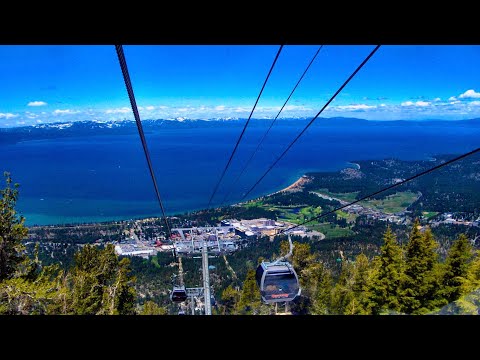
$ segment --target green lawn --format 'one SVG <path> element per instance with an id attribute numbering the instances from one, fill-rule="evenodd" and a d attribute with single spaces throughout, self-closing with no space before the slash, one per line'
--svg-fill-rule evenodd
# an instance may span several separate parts
<path id="1" fill-rule="evenodd" d="M 325 234 L 326 239 L 332 238 L 343 237 L 349 236 L 354 234 L 354 233 L 351 229 L 347 228 L 341 228 L 336 225 L 333 225 L 329 223 L 320 223 L 322 224 L 309 225 L 308 227 L 323 233 L 324 234 Z"/>
<path id="2" fill-rule="evenodd" d="M 283 211 L 279 219 L 279 221 L 286 221 L 298 224 L 303 222 L 321 213 L 321 207 L 313 207 L 310 206 L 303 208 L 296 214 L 292 211 L 285 209 L 278 209 Z M 313 225 L 317 221 L 312 221 Z"/>
<path id="3" fill-rule="evenodd" d="M 425 218 L 428 219 L 429 219 L 437 215 L 438 213 L 439 215 L 439 212 L 423 211 L 422 213 Z"/>
<path id="4" fill-rule="evenodd" d="M 404 210 L 412 203 L 417 199 L 417 194 L 409 191 L 405 192 L 398 192 L 392 195 L 387 196 L 385 199 L 379 200 L 372 200 L 360 202 L 361 205 L 367 207 L 371 207 L 386 213 L 393 213 L 400 212 Z M 318 192 L 331 197 L 342 200 L 350 202 L 355 201 L 356 197 L 359 192 L 341 193 L 337 193 L 331 192 L 326 189 L 319 189 Z"/>
<path id="5" fill-rule="evenodd" d="M 343 200 L 349 202 L 355 201 L 356 197 L 359 192 L 339 193 L 337 193 L 331 192 L 326 189 L 320 189 L 315 192 L 317 192 L 338 199 Z"/>
<path id="6" fill-rule="evenodd" d="M 337 218 L 345 218 L 348 224 L 349 223 L 353 223 L 359 215 L 358 214 L 350 213 L 345 212 L 341 210 L 340 210 L 336 212 L 337 216 Z"/>
<path id="7" fill-rule="evenodd" d="M 344 218 L 348 220 L 349 216 L 349 214 L 343 211 L 339 210 L 335 213 L 337 214 L 337 218 Z"/>
<path id="8" fill-rule="evenodd" d="M 259 207 L 263 205 L 263 202 L 259 200 L 257 201 L 252 201 L 242 205 L 246 208 Z"/>
<path id="9" fill-rule="evenodd" d="M 409 191 L 405 192 L 398 192 L 383 199 L 379 200 L 375 199 L 362 202 L 360 204 L 367 207 L 371 207 L 376 209 L 385 213 L 395 213 L 403 211 L 412 203 L 417 200 L 417 194 Z"/>

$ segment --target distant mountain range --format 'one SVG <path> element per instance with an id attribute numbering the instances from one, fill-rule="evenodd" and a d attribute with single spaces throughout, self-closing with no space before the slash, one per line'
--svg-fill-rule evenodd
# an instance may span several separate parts
<path id="1" fill-rule="evenodd" d="M 20 141 L 35 140 L 66 137 L 89 136 L 97 135 L 132 134 L 138 132 L 135 121 L 126 120 L 124 121 L 81 121 L 58 123 L 41 124 L 30 126 L 10 128 L 0 128 L 0 143 L 14 143 Z M 364 127 L 391 126 L 420 127 L 431 126 L 450 127 L 454 126 L 471 127 L 480 127 L 480 118 L 453 121 L 439 120 L 407 120 L 385 121 L 375 121 L 356 118 L 336 117 L 332 118 L 318 118 L 313 125 L 318 126 L 359 126 Z M 142 122 L 145 132 L 153 131 L 159 128 L 182 128 L 227 127 L 240 127 L 245 124 L 246 118 L 220 118 L 208 120 L 198 120 L 183 118 L 170 119 L 144 120 Z M 294 118 L 290 119 L 279 119 L 274 126 L 290 126 L 294 123 L 299 126 L 306 125 L 312 118 Z M 255 127 L 268 127 L 271 123 L 270 119 L 252 119 L 248 126 Z"/>

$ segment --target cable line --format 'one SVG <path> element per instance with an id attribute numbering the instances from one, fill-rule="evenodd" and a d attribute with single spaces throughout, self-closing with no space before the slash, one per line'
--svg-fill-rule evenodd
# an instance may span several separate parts
<path id="1" fill-rule="evenodd" d="M 264 82 L 260 92 L 253 107 L 249 116 L 233 150 L 220 178 L 217 183 L 211 196 L 208 203 L 207 208 L 209 208 L 214 197 L 223 178 L 231 162 L 236 151 L 243 136 L 248 125 L 252 115 L 260 98 L 263 91 L 277 60 L 282 50 L 283 45 L 281 45 L 272 64 L 267 76 Z"/>
<path id="2" fill-rule="evenodd" d="M 222 204 L 225 203 L 232 192 L 235 185 L 241 177 L 254 157 L 276 121 L 278 117 L 288 102 L 307 72 L 319 53 L 323 46 L 321 45 L 313 57 L 296 84 L 286 100 L 277 114 L 271 123 L 269 127 L 258 144 L 256 148 L 249 159 L 246 163 L 241 171 L 231 185 L 230 190 L 223 199 Z"/>
<path id="3" fill-rule="evenodd" d="M 152 164 L 144 133 L 137 106 L 125 58 L 122 45 L 115 45 L 116 50 L 123 76 L 129 98 L 132 109 L 135 119 L 142 144 L 149 169 L 155 190 L 158 201 L 160 206 L 167 230 L 168 237 L 172 236 L 171 235 L 171 231 L 168 223 L 165 211 L 161 198 L 157 183 Z M 176 258 L 175 249 L 174 251 L 174 255 Z"/>
<path id="4" fill-rule="evenodd" d="M 283 157 L 297 141 L 313 123 L 317 118 L 334 99 L 343 89 L 358 72 L 368 61 L 380 47 L 382 45 L 377 45 L 343 84 L 328 101 L 316 115 L 312 119 L 306 126 L 288 146 L 284 151 L 274 162 L 260 178 L 248 191 L 242 198 L 243 201 L 263 179 Z"/>
<path id="5" fill-rule="evenodd" d="M 316 220 L 331 214 L 337 211 L 365 200 L 369 198 L 391 189 L 434 171 L 440 168 L 448 165 L 452 163 L 474 154 L 480 151 L 480 147 L 476 149 L 452 159 L 422 172 L 415 175 L 402 181 L 365 196 L 360 199 L 351 202 L 347 204 L 325 213 L 314 217 L 302 223 L 296 225 L 290 228 L 280 231 L 279 234 L 293 229 L 306 224 L 314 220 Z"/>

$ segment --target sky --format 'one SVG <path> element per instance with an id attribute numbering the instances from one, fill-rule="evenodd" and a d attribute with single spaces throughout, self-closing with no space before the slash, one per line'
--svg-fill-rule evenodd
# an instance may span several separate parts
<path id="1" fill-rule="evenodd" d="M 231 119 L 248 117 L 278 50 L 279 45 L 125 45 L 124 51 L 140 114 L 142 119 Z M 114 46 L 110 45 L 0 45 L 0 128 L 82 120 L 111 121 L 134 120 Z M 446 45 L 383 45 L 319 117 L 353 117 L 371 120 L 459 120 L 480 117 L 480 46 Z M 372 50 L 375 45 L 324 45 L 279 118 L 313 117 Z M 282 50 L 252 117 L 266 119 L 275 117 L 320 45 L 285 45 Z"/>

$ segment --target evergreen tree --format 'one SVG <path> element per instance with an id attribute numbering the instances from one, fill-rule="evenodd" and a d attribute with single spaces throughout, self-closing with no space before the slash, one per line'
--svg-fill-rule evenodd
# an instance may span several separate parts
<path id="1" fill-rule="evenodd" d="M 6 187 L 0 191 L 1 198 L 0 199 L 0 281 L 13 278 L 16 272 L 20 270 L 23 263 L 25 266 L 28 259 L 25 253 L 25 248 L 21 242 L 27 235 L 28 231 L 24 224 L 25 219 L 17 214 L 15 207 L 18 197 L 18 183 L 12 187 L 12 180 L 9 173 L 5 172 L 4 175 L 6 179 Z"/>
<path id="2" fill-rule="evenodd" d="M 146 301 L 141 312 L 140 311 L 140 315 L 165 315 L 167 314 L 167 310 L 163 307 L 158 306 L 155 302 L 151 301 Z"/>
<path id="3" fill-rule="evenodd" d="M 111 315 L 118 314 L 126 315 L 135 313 L 134 307 L 136 296 L 136 292 L 133 286 L 135 278 L 129 275 L 129 268 L 130 260 L 126 258 L 119 260 L 114 252 L 114 248 L 112 244 L 108 244 L 106 248 L 101 250 L 94 246 L 87 245 L 79 252 L 75 256 L 75 265 L 70 273 L 71 295 L 71 309 L 72 313 L 81 315 L 90 314 L 107 314 Z"/>
<path id="4" fill-rule="evenodd" d="M 402 309 L 405 313 L 412 314 L 417 314 L 426 313 L 432 308 L 435 301 L 437 288 L 435 266 L 437 263 L 437 256 L 436 249 L 438 245 L 433 236 L 430 229 L 426 229 L 423 235 L 419 229 L 420 225 L 417 219 L 414 223 L 406 248 L 405 257 L 405 281 L 403 286 Z"/>
<path id="5" fill-rule="evenodd" d="M 373 273 L 368 259 L 366 255 L 362 253 L 357 256 L 354 264 L 355 272 L 352 287 L 353 297 L 345 308 L 345 314 L 351 314 L 365 315 L 371 313 L 368 300 L 370 293 L 370 289 Z"/>
<path id="6" fill-rule="evenodd" d="M 331 272 L 321 263 L 311 269 L 312 273 L 311 280 L 313 287 L 311 291 L 313 294 L 313 299 L 311 309 L 311 313 L 317 315 L 327 315 L 332 313 L 331 310 L 333 281 Z"/>
<path id="7" fill-rule="evenodd" d="M 6 188 L 0 191 L 1 196 L 0 201 L 0 314 L 48 314 L 59 313 L 55 305 L 61 292 L 60 272 L 58 266 L 49 266 L 42 268 L 38 256 L 38 244 L 36 245 L 33 260 L 27 257 L 25 248 L 21 241 L 27 236 L 28 231 L 24 224 L 25 219 L 16 213 L 15 207 L 18 196 L 18 184 L 11 186 L 12 181 L 9 174 L 5 172 L 6 182 Z"/>
<path id="8" fill-rule="evenodd" d="M 342 315 L 346 313 L 348 307 L 351 312 L 351 306 L 349 306 L 354 300 L 353 284 L 356 276 L 356 270 L 354 264 L 350 262 L 346 261 L 342 263 L 342 269 L 339 277 L 335 285 L 332 290 L 331 297 L 331 302 L 330 309 L 331 313 L 336 314 Z"/>
<path id="9" fill-rule="evenodd" d="M 240 292 L 233 288 L 234 287 L 230 284 L 228 287 L 223 290 L 221 298 L 222 303 L 223 307 L 223 314 L 233 314 L 238 302 L 239 302 L 240 298 Z"/>
<path id="10" fill-rule="evenodd" d="M 293 250 L 292 259 L 291 257 L 292 264 L 296 271 L 300 273 L 305 269 L 312 265 L 315 261 L 315 257 L 312 255 L 311 250 L 310 244 L 304 243 L 294 242 L 294 246 Z"/>
<path id="11" fill-rule="evenodd" d="M 449 303 L 459 299 L 465 292 L 467 290 L 470 266 L 473 255 L 473 248 L 465 234 L 461 234 L 455 242 L 453 243 L 448 252 L 443 271 L 442 282 L 442 289 L 441 293 L 446 301 Z"/>
<path id="12" fill-rule="evenodd" d="M 255 271 L 250 269 L 247 273 L 245 281 L 243 283 L 242 291 L 240 297 L 237 307 L 237 311 L 241 314 L 257 314 L 260 308 L 261 304 L 261 297 L 260 290 L 257 284 L 255 277 Z"/>
<path id="13" fill-rule="evenodd" d="M 342 263 L 342 271 L 332 291 L 331 308 L 332 313 L 349 315 L 362 314 L 370 314 L 369 299 L 371 282 L 373 272 L 370 268 L 370 264 L 368 259 L 363 253 L 357 256 L 355 263 L 346 261 Z"/>
<path id="14" fill-rule="evenodd" d="M 468 274 L 467 276 L 468 280 L 465 284 L 465 287 L 464 292 L 467 293 L 478 290 L 480 287 L 480 251 L 476 250 L 478 251 L 475 251 L 475 255 L 473 260 L 469 268 Z"/>
<path id="15" fill-rule="evenodd" d="M 400 311 L 401 305 L 401 287 L 404 277 L 404 262 L 402 250 L 398 244 L 395 236 L 388 226 L 384 236 L 384 244 L 381 248 L 381 253 L 375 263 L 378 264 L 375 275 L 370 289 L 371 293 L 369 300 L 368 299 L 373 314 L 379 314 L 385 311 Z"/>
<path id="16" fill-rule="evenodd" d="M 33 279 L 24 277 L 14 277 L 0 283 L 0 314 L 17 315 L 36 315 L 61 314 L 61 296 L 63 288 L 60 279 L 58 265 L 45 266 L 40 273 Z"/>

